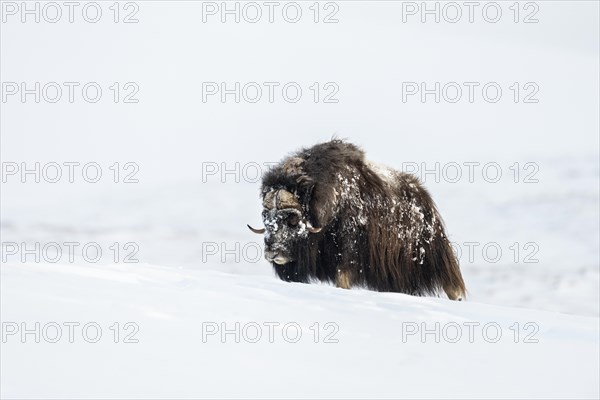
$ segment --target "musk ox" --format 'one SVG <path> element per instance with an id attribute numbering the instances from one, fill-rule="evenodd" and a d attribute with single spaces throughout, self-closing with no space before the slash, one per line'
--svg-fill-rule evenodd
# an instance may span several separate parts
<path id="1" fill-rule="evenodd" d="M 465 294 L 465 287 L 457 260 L 444 230 L 444 224 L 428 192 L 414 176 L 370 163 L 365 159 L 363 151 L 353 144 L 339 140 L 333 140 L 300 151 L 286 158 L 263 176 L 261 191 L 264 228 L 258 229 L 248 226 L 253 232 L 264 235 L 264 254 L 282 280 L 296 282 L 326 281 L 347 289 L 356 286 L 379 291 L 400 292 L 413 295 L 437 294 L 442 290 L 453 300 L 461 300 Z"/>

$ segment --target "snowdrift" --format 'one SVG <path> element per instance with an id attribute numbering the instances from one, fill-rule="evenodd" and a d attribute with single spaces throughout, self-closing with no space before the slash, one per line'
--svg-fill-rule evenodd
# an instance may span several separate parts
<path id="1" fill-rule="evenodd" d="M 195 271 L 143 264 L 110 266 L 38 264 L 6 264 L 2 266 L 2 396 L 13 398 L 117 397 L 172 398 L 235 397 L 272 398 L 288 397 L 403 398 L 459 397 L 464 398 L 598 398 L 599 332 L 598 319 L 543 311 L 389 293 L 339 289 L 324 285 L 288 284 L 271 277 L 241 275 L 208 270 Z"/>

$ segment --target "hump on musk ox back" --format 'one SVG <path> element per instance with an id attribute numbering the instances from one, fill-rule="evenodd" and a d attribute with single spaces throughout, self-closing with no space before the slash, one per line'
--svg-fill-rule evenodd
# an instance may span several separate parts
<path id="1" fill-rule="evenodd" d="M 415 295 L 436 294 L 443 290 L 452 299 L 463 299 L 465 287 L 457 260 L 446 234 L 443 221 L 430 195 L 415 176 L 386 167 L 379 166 L 366 160 L 363 151 L 353 144 L 339 140 L 332 140 L 299 151 L 287 157 L 267 172 L 263 178 L 261 192 L 264 207 L 263 218 L 265 225 L 265 246 L 271 249 L 286 248 L 290 253 L 285 264 L 273 263 L 276 274 L 283 280 L 299 282 L 324 281 L 332 282 L 343 288 L 362 287 L 380 291 L 400 292 Z M 287 212 L 297 211 L 298 225 L 286 228 L 285 235 L 281 235 L 281 224 L 273 224 L 271 220 L 284 211 L 273 199 L 287 199 Z M 281 243 L 273 243 L 275 236 Z"/>

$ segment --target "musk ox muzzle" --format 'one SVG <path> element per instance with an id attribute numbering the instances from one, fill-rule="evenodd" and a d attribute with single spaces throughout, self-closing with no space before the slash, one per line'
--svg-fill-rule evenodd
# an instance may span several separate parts
<path id="1" fill-rule="evenodd" d="M 295 261 L 297 258 L 295 249 L 297 248 L 299 242 L 306 238 L 308 234 L 320 232 L 320 228 L 315 228 L 308 222 L 303 212 L 303 208 L 298 198 L 292 193 L 283 189 L 273 189 L 266 192 L 263 197 L 263 222 L 265 227 L 261 229 L 256 229 L 248 225 L 251 231 L 258 234 L 264 234 L 264 255 L 267 260 L 277 265 L 285 265 Z"/>

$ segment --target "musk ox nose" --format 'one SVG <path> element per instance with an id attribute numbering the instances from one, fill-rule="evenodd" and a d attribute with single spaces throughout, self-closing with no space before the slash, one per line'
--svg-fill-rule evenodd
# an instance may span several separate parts
<path id="1" fill-rule="evenodd" d="M 278 255 L 279 254 L 275 251 L 269 250 L 270 249 L 265 249 L 265 258 L 269 261 L 273 261 Z"/>
<path id="2" fill-rule="evenodd" d="M 278 252 L 269 250 L 265 250 L 265 257 L 269 262 L 273 262 L 279 265 L 282 265 L 288 263 L 288 259 L 280 254 Z"/>

